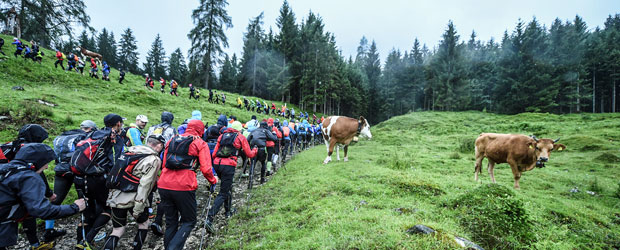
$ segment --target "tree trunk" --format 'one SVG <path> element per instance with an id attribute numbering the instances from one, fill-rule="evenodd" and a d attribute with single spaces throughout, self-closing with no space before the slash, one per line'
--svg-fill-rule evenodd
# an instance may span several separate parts
<path id="1" fill-rule="evenodd" d="M 579 77 L 579 73 L 577 73 L 577 99 L 576 112 L 579 113 L 580 113 L 580 88 Z"/>
<path id="2" fill-rule="evenodd" d="M 594 69 L 593 72 L 593 83 L 592 100 L 592 113 L 595 113 L 595 106 L 596 100 L 595 96 L 596 84 L 596 69 Z"/>
<path id="3" fill-rule="evenodd" d="M 252 91 L 252 95 L 256 96 L 256 60 L 257 50 L 256 47 L 254 51 L 253 68 L 253 72 Z"/>

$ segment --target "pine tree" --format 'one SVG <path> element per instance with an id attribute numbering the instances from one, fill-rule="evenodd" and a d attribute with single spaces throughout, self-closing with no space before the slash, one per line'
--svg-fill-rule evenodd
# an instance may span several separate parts
<path id="1" fill-rule="evenodd" d="M 144 63 L 144 72 L 148 74 L 151 78 L 155 79 L 159 77 L 167 78 L 166 73 L 167 72 L 166 67 L 167 69 L 166 54 L 163 45 L 162 41 L 158 33 L 153 43 L 151 48 L 147 54 L 146 59 L 146 63 Z"/>
<path id="2" fill-rule="evenodd" d="M 116 58 L 116 43 L 114 39 L 113 33 L 108 33 L 108 31 L 104 28 L 97 39 L 98 54 L 99 52 L 102 56 L 104 61 L 106 61 L 110 66 L 117 67 Z"/>
<path id="3" fill-rule="evenodd" d="M 78 46 L 80 46 L 88 50 L 95 51 L 97 50 L 96 43 L 95 43 L 93 38 L 88 36 L 88 33 L 84 30 L 79 37 L 78 42 L 79 43 Z"/>
<path id="4" fill-rule="evenodd" d="M 192 43 L 190 51 L 190 60 L 195 61 L 197 66 L 201 67 L 200 71 L 204 82 L 204 88 L 209 89 L 209 84 L 215 82 L 212 77 L 213 71 L 213 65 L 216 64 L 223 53 L 223 48 L 228 47 L 228 41 L 226 36 L 224 30 L 232 27 L 231 17 L 227 15 L 226 7 L 228 4 L 226 0 L 200 0 L 200 4 L 198 8 L 193 11 L 192 16 L 195 26 L 188 35 Z"/>
<path id="5" fill-rule="evenodd" d="M 243 85 L 244 93 L 248 93 L 255 96 L 260 96 L 260 91 L 265 85 L 267 80 L 266 77 L 264 58 L 264 45 L 265 35 L 262 29 L 263 19 L 264 14 L 262 12 L 260 15 L 251 20 L 246 29 L 246 33 L 244 35 L 243 55 L 241 61 L 241 74 Z"/>
<path id="6" fill-rule="evenodd" d="M 369 105 L 368 108 L 368 119 L 370 123 L 374 124 L 380 122 L 379 115 L 382 101 L 378 87 L 379 78 L 381 74 L 381 67 L 379 58 L 379 54 L 374 39 L 366 55 L 366 58 L 364 66 L 364 70 L 367 76 L 368 82 L 368 95 L 367 97 Z"/>
<path id="7" fill-rule="evenodd" d="M 291 77 L 288 78 L 288 79 L 280 89 L 278 93 L 282 95 L 282 101 L 284 101 L 286 95 L 290 102 L 291 96 L 295 96 L 295 87 L 299 85 L 299 77 L 301 70 L 299 62 L 299 28 L 295 22 L 295 15 L 292 10 L 287 1 L 285 1 L 280 9 L 280 16 L 276 19 L 276 24 L 280 31 L 275 38 L 275 49 L 284 56 L 282 56 L 281 67 L 286 68 Z"/>
<path id="8" fill-rule="evenodd" d="M 66 35 L 72 36 L 74 26 L 81 26 L 87 29 L 92 30 L 89 24 L 90 18 L 86 13 L 86 7 L 83 0 L 22 0 L 18 1 L 6 0 L 1 0 L 2 5 L 13 7 L 18 11 L 17 33 L 15 36 L 29 40 L 37 41 L 41 46 L 48 47 L 54 43 L 57 47 L 62 43 L 61 38 Z"/>
<path id="9" fill-rule="evenodd" d="M 168 76 L 171 80 L 177 81 L 180 85 L 184 86 L 188 86 L 189 82 L 187 82 L 188 70 L 185 60 L 180 48 L 177 48 L 170 56 L 168 63 L 169 67 Z"/>
<path id="10" fill-rule="evenodd" d="M 127 70 L 134 74 L 139 74 L 138 59 L 139 54 L 137 51 L 137 43 L 136 39 L 133 34 L 133 31 L 128 27 L 121 36 L 120 41 L 118 45 L 118 64 L 119 68 Z"/>

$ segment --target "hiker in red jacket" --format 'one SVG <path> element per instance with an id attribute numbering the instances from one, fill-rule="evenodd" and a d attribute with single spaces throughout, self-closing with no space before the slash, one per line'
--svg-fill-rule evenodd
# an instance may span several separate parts
<path id="1" fill-rule="evenodd" d="M 193 170 L 194 166 L 197 162 L 201 172 L 211 185 L 211 190 L 214 190 L 217 180 L 213 174 L 211 163 L 210 151 L 207 143 L 201 139 L 204 132 L 204 124 L 199 120 L 191 120 L 188 124 L 185 133 L 175 136 L 167 143 L 164 155 L 163 167 L 161 175 L 157 184 L 163 207 L 165 212 L 166 226 L 164 241 L 164 247 L 167 249 L 182 249 L 190 233 L 197 222 L 197 212 L 196 191 L 198 185 L 196 174 Z M 188 159 L 194 164 L 184 165 L 186 161 L 179 159 Z M 185 140 L 191 140 L 188 146 L 184 147 L 188 141 Z"/>
<path id="2" fill-rule="evenodd" d="M 63 62 L 64 58 L 62 57 L 64 57 L 63 53 L 58 50 L 56 50 L 56 55 L 57 61 L 55 63 L 55 67 L 56 69 L 59 63 L 61 67 L 64 70 Z"/>
<path id="3" fill-rule="evenodd" d="M 232 204 L 232 188 L 235 171 L 238 156 L 243 152 L 248 158 L 253 158 L 257 153 L 257 148 L 251 149 L 247 140 L 241 133 L 242 127 L 240 121 L 235 121 L 227 129 L 222 132 L 218 139 L 212 155 L 213 159 L 214 168 L 218 176 L 221 180 L 220 190 L 208 214 L 208 218 L 206 224 L 206 228 L 212 233 L 216 232 L 212 224 L 215 216 L 219 211 L 223 203 L 225 210 L 225 216 L 230 217 L 235 211 L 231 210 Z"/>

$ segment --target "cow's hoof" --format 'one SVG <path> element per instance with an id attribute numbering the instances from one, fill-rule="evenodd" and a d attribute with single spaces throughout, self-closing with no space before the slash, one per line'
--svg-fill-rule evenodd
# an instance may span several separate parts
<path id="1" fill-rule="evenodd" d="M 344 159 L 344 162 L 348 162 L 348 158 L 346 156 Z"/>

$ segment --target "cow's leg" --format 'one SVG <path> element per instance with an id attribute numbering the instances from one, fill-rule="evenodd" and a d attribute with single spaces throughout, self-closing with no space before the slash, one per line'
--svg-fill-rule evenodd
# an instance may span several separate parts
<path id="1" fill-rule="evenodd" d="M 482 162 L 484 158 L 484 154 L 480 152 L 479 151 L 477 147 L 476 146 L 475 153 L 475 159 L 476 157 L 475 164 L 475 181 L 477 182 L 479 179 L 479 173 L 481 173 L 481 168 Z"/>
<path id="2" fill-rule="evenodd" d="M 333 152 L 333 149 L 336 144 L 336 141 L 334 140 L 332 141 L 330 141 L 328 149 L 328 155 L 324 161 L 324 164 L 326 164 L 331 161 L 331 156 Z"/>
<path id="3" fill-rule="evenodd" d="M 344 148 L 344 162 L 348 162 L 348 146 L 350 145 L 345 145 Z"/>
<path id="4" fill-rule="evenodd" d="M 496 182 L 494 175 L 494 168 L 495 162 L 489 159 L 488 160 L 488 172 L 490 176 L 493 183 L 497 183 Z"/>
<path id="5" fill-rule="evenodd" d="M 519 188 L 520 190 L 519 181 L 521 176 L 521 172 L 519 171 L 517 163 L 514 161 L 508 161 L 508 164 L 510 164 L 514 179 L 514 188 L 518 190 Z"/>
<path id="6" fill-rule="evenodd" d="M 340 146 L 336 146 L 337 158 L 338 161 L 340 161 L 340 159 L 339 150 Z"/>

